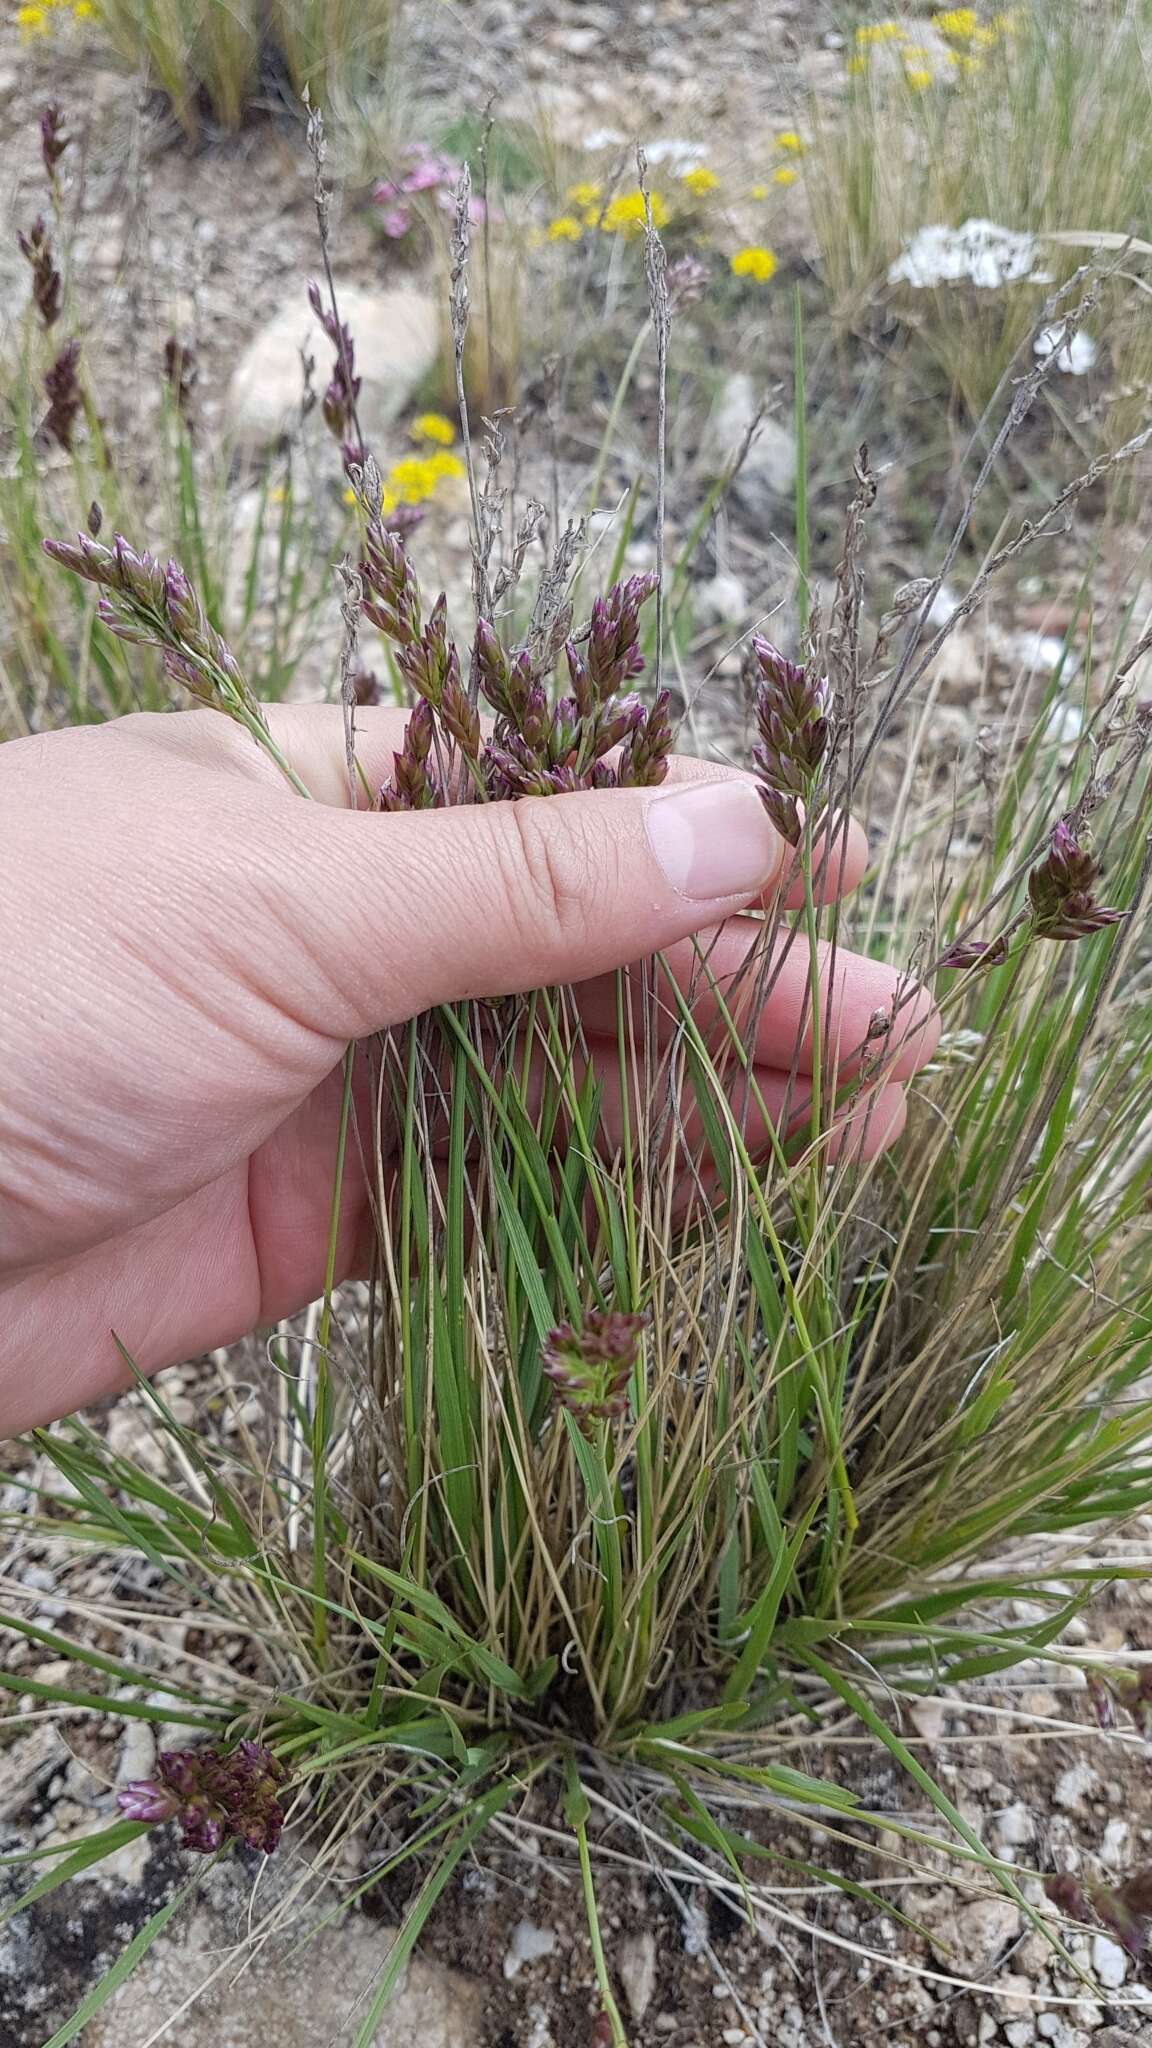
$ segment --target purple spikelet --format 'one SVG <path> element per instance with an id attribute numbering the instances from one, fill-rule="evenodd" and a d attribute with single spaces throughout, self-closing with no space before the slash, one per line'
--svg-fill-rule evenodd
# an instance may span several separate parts
<path id="1" fill-rule="evenodd" d="M 49 184 L 54 190 L 57 184 L 57 174 L 60 163 L 72 140 L 66 131 L 63 111 L 57 103 L 51 103 L 43 109 L 40 119 L 41 157 Z"/>
<path id="2" fill-rule="evenodd" d="M 364 557 L 358 568 L 364 592 L 362 607 L 365 618 L 399 647 L 406 648 L 418 641 L 421 631 L 421 612 L 418 582 L 407 556 L 402 536 L 373 521 L 367 529 Z"/>
<path id="3" fill-rule="evenodd" d="M 672 741 L 672 731 L 670 717 L 670 693 L 665 689 L 659 692 L 642 722 L 634 729 L 624 750 L 618 772 L 619 786 L 654 786 L 665 780 Z"/>
<path id="4" fill-rule="evenodd" d="M 44 382 L 49 404 L 41 430 L 67 453 L 72 449 L 75 426 L 83 407 L 78 375 L 80 342 L 74 338 L 66 344 L 45 375 Z"/>
<path id="5" fill-rule="evenodd" d="M 1059 941 L 1072 942 L 1123 920 L 1124 912 L 1098 905 L 1093 892 L 1100 873 L 1099 865 L 1064 819 L 1055 826 L 1046 858 L 1031 871 L 1028 880 L 1028 894 L 1034 934 Z"/>
<path id="6" fill-rule="evenodd" d="M 334 438 L 343 445 L 355 426 L 356 410 L 362 382 L 355 372 L 354 342 L 347 324 L 338 321 L 334 313 L 323 301 L 319 284 L 313 279 L 308 286 L 309 303 L 336 352 L 336 359 L 321 402 L 324 420 Z"/>
<path id="7" fill-rule="evenodd" d="M 568 1321 L 550 1331 L 542 1350 L 542 1369 L 556 1391 L 557 1397 L 584 1429 L 595 1419 L 614 1420 L 626 1413 L 628 1383 L 640 1357 L 641 1338 L 648 1319 L 645 1314 L 632 1314 L 617 1310 L 589 1310 L 583 1316 L 579 1331 Z"/>
<path id="8" fill-rule="evenodd" d="M 18 246 L 31 267 L 33 303 L 45 329 L 50 329 L 59 318 L 62 308 L 62 279 L 55 263 L 47 225 L 42 217 L 38 217 L 26 236 L 22 231 L 17 236 Z"/>
<path id="9" fill-rule="evenodd" d="M 792 845 L 798 845 L 802 835 L 800 804 L 811 809 L 829 742 L 831 692 L 828 680 L 791 661 L 759 635 L 751 642 L 758 672 L 754 690 L 754 707 L 760 739 L 752 754 L 763 802 L 775 826 Z"/>
<path id="10" fill-rule="evenodd" d="M 102 590 L 97 613 L 103 624 L 121 640 L 162 650 L 166 672 L 202 702 L 227 711 L 232 715 L 262 716 L 248 692 L 232 650 L 211 625 L 196 594 L 179 564 L 171 561 L 165 566 L 149 551 L 137 552 L 122 535 L 116 535 L 111 548 L 81 532 L 72 543 L 47 538 L 42 545 L 47 556 Z"/>
<path id="11" fill-rule="evenodd" d="M 392 781 L 384 786 L 379 793 L 379 808 L 386 812 L 410 811 L 431 808 L 441 801 L 440 793 L 429 771 L 428 764 L 434 736 L 434 715 L 428 701 L 420 701 L 411 715 L 406 729 L 402 750 L 393 756 L 394 767 Z"/>

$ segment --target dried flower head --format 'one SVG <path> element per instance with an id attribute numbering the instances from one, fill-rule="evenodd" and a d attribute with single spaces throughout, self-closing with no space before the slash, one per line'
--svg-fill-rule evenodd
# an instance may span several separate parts
<path id="1" fill-rule="evenodd" d="M 760 783 L 762 800 L 775 826 L 792 845 L 799 845 L 802 834 L 800 803 L 811 812 L 829 742 L 831 689 L 828 680 L 791 661 L 759 635 L 751 642 L 756 668 L 753 703 L 760 739 L 751 756 Z"/>
<path id="2" fill-rule="evenodd" d="M 286 1776 L 285 1768 L 267 1747 L 247 1739 L 226 1756 L 212 1747 L 159 1753 L 155 1778 L 128 1783 L 116 1796 L 120 1811 L 128 1818 L 152 1825 L 176 1819 L 182 1828 L 182 1847 L 212 1854 L 230 1840 L 240 1840 L 253 1849 L 271 1854 L 279 1843 L 285 1818 L 278 1791 Z"/>
<path id="3" fill-rule="evenodd" d="M 1125 913 L 1098 905 L 1093 892 L 1100 873 L 1099 864 L 1064 819 L 1055 826 L 1046 858 L 1031 871 L 1028 880 L 1028 893 L 1034 934 L 1064 942 L 1075 941 L 1105 927 L 1122 921 Z"/>
<path id="4" fill-rule="evenodd" d="M 543 1369 L 562 1404 L 584 1428 L 595 1419 L 613 1420 L 626 1413 L 628 1383 L 639 1360 L 642 1334 L 648 1319 L 645 1314 L 632 1314 L 617 1310 L 590 1310 L 583 1316 L 579 1332 L 567 1321 L 549 1332 L 542 1351 Z"/>
<path id="5" fill-rule="evenodd" d="M 73 338 L 65 346 L 46 373 L 44 382 L 49 404 L 42 426 L 42 432 L 66 452 L 71 452 L 76 421 L 83 408 L 78 373 L 81 342 Z"/>
<path id="6" fill-rule="evenodd" d="M 687 252 L 669 266 L 666 279 L 672 311 L 696 302 L 702 298 L 707 288 L 710 274 L 706 265 L 695 255 Z"/>
<path id="7" fill-rule="evenodd" d="M 173 335 L 166 340 L 163 351 L 164 375 L 175 405 L 187 424 L 191 427 L 193 396 L 198 377 L 198 367 L 195 350 L 191 344 Z"/>
<path id="8" fill-rule="evenodd" d="M 383 686 L 375 672 L 361 667 L 353 674 L 352 687 L 353 700 L 357 707 L 369 707 L 381 704 L 384 698 Z"/>
<path id="9" fill-rule="evenodd" d="M 23 232 L 17 234 L 19 248 L 31 267 L 33 303 L 45 329 L 51 328 L 60 316 L 62 305 L 62 280 L 54 260 L 49 232 L 43 217 L 38 217 L 26 236 Z"/>
<path id="10" fill-rule="evenodd" d="M 321 402 L 323 416 L 331 434 L 339 442 L 345 442 L 355 426 L 357 405 L 362 381 L 355 373 L 354 343 L 350 330 L 323 301 L 319 284 L 312 279 L 308 286 L 309 303 L 336 352 L 336 359 Z"/>

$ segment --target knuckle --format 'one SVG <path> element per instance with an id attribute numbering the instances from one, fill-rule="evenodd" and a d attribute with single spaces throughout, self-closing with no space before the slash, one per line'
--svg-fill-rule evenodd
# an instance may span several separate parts
<path id="1" fill-rule="evenodd" d="M 554 950 L 559 961 L 587 939 L 592 923 L 595 882 L 593 863 L 586 835 L 574 825 L 571 813 L 561 822 L 554 808 L 569 801 L 562 797 L 538 797 L 502 806 L 504 877 L 509 903 L 521 935 L 545 958 Z"/>

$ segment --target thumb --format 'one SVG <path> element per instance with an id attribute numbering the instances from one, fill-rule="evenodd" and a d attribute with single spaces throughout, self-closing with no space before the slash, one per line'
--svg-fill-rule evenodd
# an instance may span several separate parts
<path id="1" fill-rule="evenodd" d="M 441 1003 L 579 981 L 649 955 L 729 915 L 760 895 L 779 876 L 787 850 L 750 782 L 733 777 L 667 789 L 600 791 L 382 815 L 300 806 L 292 855 L 302 938 L 322 973 L 324 1013 L 310 1021 L 333 1036 L 361 1037 Z"/>

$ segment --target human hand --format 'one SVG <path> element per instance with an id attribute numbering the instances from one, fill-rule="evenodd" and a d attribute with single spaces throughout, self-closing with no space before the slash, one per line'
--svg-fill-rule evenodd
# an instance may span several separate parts
<path id="1" fill-rule="evenodd" d="M 141 715 L 0 746 L 0 959 L 0 1435 L 62 1414 L 127 1382 L 118 1340 L 146 1373 L 229 1341 L 298 1309 L 323 1290 L 344 1046 L 446 1001 L 578 982 L 590 1041 L 614 1059 L 614 1009 L 599 975 L 662 950 L 686 987 L 694 958 L 688 937 L 727 921 L 708 962 L 721 980 L 740 966 L 754 929 L 735 913 L 772 894 L 788 855 L 749 782 L 698 762 L 677 760 L 664 788 L 598 792 L 385 816 L 348 810 L 342 713 L 335 707 L 276 707 L 267 714 L 277 742 L 318 802 L 297 796 L 251 738 L 214 711 Z M 891 1142 L 904 1125 L 903 1087 L 936 1044 L 930 1004 L 923 995 L 901 1006 L 898 1047 L 854 1134 L 865 1157 Z M 808 979 L 807 949 L 796 946 L 781 971 L 756 1025 L 757 1078 L 767 1107 L 784 1104 Z M 839 952 L 831 1010 L 842 1046 L 859 1047 L 875 1010 L 893 1005 L 893 969 Z M 337 1250 L 340 1276 L 363 1269 L 372 1227 L 357 1145 L 350 1146 Z M 358 713 L 358 753 L 371 787 L 386 778 L 406 721 L 399 711 Z M 858 882 L 867 852 L 856 825 L 835 849 L 843 888 Z"/>

